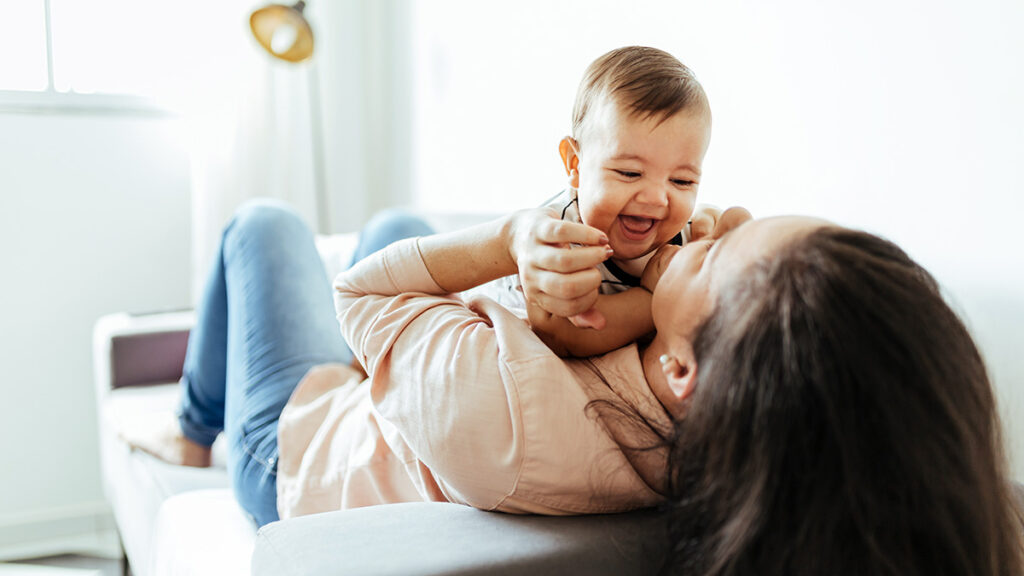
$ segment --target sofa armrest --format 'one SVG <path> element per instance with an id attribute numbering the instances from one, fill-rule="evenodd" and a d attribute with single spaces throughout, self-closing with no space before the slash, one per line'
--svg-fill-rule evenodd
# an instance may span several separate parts
<path id="1" fill-rule="evenodd" d="M 195 313 L 190 310 L 137 315 L 122 313 L 112 314 L 101 317 L 95 324 L 93 336 L 94 376 L 98 400 L 102 401 L 111 390 L 122 387 L 150 385 L 177 381 L 181 375 L 189 331 L 195 323 Z"/>
<path id="2" fill-rule="evenodd" d="M 656 572 L 666 551 L 665 516 L 650 510 L 621 514 L 563 517 L 522 516 L 483 511 L 456 504 L 434 503 L 410 503 L 377 506 L 299 517 L 266 525 L 258 533 L 252 560 L 252 575 L 267 576 L 282 574 L 445 575 L 468 574 L 516 575 L 573 574 L 610 575 L 650 574 Z"/>

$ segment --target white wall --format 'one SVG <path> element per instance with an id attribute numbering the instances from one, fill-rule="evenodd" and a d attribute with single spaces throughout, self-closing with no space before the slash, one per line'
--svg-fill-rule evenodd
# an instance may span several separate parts
<path id="1" fill-rule="evenodd" d="M 142 37 L 132 57 L 142 68 L 130 73 L 120 57 L 88 68 L 118 87 L 126 74 L 158 81 L 151 94 L 161 105 L 182 111 L 182 118 L 114 108 L 101 113 L 27 109 L 24 102 L 69 102 L 52 96 L 0 94 L 0 238 L 5 282 L 0 282 L 0 301 L 8 305 L 0 333 L 0 433 L 6 458 L 0 472 L 0 558 L 22 551 L 18 543 L 109 525 L 100 486 L 90 349 L 92 324 L 101 314 L 118 311 L 148 311 L 191 306 L 190 286 L 201 287 L 220 228 L 240 201 L 254 195 L 276 195 L 293 203 L 314 224 L 316 220 L 311 164 L 309 72 L 321 79 L 327 183 L 332 192 L 328 222 L 330 230 L 355 230 L 373 211 L 409 198 L 408 121 L 407 55 L 404 38 L 406 0 L 315 3 L 308 12 L 318 35 L 316 63 L 295 66 L 274 62 L 255 45 L 246 23 L 256 0 L 239 0 L 203 8 L 205 19 L 187 22 L 189 10 L 167 14 L 155 7 L 134 7 L 125 15 Z M 194 43 L 168 48 L 167 34 L 185 25 Z M 93 25 L 108 41 L 122 32 Z"/>
<path id="2" fill-rule="evenodd" d="M 115 311 L 139 312 L 184 307 L 189 304 L 189 167 L 174 118 L 149 114 L 92 114 L 14 113 L 0 111 L 0 242 L 2 257 L 0 356 L 0 438 L 4 457 L 0 472 L 0 548 L 56 532 L 91 530 L 107 516 L 100 485 L 91 350 L 91 330 L 96 317 Z"/>
<path id="3" fill-rule="evenodd" d="M 670 51 L 695 70 L 709 95 L 715 121 L 700 194 L 702 200 L 721 205 L 745 205 L 757 215 L 811 213 L 889 236 L 935 273 L 966 317 L 985 353 L 999 394 L 1018 479 L 1024 479 L 1024 259 L 1020 220 L 1024 212 L 1024 28 L 1024 3 L 1017 0 L 868 0 L 848 2 L 725 0 L 713 2 L 638 1 L 624 4 L 605 0 L 521 1 L 500 6 L 468 0 L 439 0 L 417 4 L 413 28 L 416 51 L 415 196 L 419 204 L 432 209 L 509 210 L 541 202 L 565 185 L 556 150 L 559 138 L 568 133 L 575 90 L 586 65 L 605 51 L 623 45 L 644 43 Z"/>

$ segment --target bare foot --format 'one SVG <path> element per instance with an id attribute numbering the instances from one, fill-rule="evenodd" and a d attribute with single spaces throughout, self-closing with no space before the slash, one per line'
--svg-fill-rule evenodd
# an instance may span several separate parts
<path id="1" fill-rule="evenodd" d="M 177 415 L 170 411 L 148 414 L 130 421 L 120 423 L 118 435 L 133 448 L 141 450 L 171 464 L 198 467 L 209 467 L 211 463 L 211 448 L 194 442 L 186 437 L 181 430 Z"/>

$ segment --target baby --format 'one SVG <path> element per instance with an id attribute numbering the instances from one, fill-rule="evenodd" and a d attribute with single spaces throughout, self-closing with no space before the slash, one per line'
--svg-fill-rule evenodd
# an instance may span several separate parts
<path id="1" fill-rule="evenodd" d="M 656 250 L 667 244 L 682 244 L 687 241 L 686 225 L 693 216 L 692 233 L 696 238 L 711 232 L 719 213 L 711 207 L 694 215 L 702 164 L 710 140 L 711 116 L 707 97 L 691 71 L 670 54 L 650 47 L 624 47 L 601 56 L 589 66 L 579 87 L 573 112 L 572 135 L 561 140 L 559 149 L 570 186 L 538 211 L 528 212 L 530 236 L 517 239 L 510 249 L 516 253 L 520 275 L 500 280 L 499 302 L 513 309 L 524 309 L 534 331 L 559 355 L 586 356 L 614 350 L 651 332 L 650 292 L 640 284 L 644 268 Z M 583 226 L 598 230 L 603 244 L 584 244 L 582 238 L 593 237 Z"/>

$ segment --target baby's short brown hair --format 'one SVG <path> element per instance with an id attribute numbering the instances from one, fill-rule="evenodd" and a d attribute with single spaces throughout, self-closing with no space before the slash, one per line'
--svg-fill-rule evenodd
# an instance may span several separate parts
<path id="1" fill-rule="evenodd" d="M 646 118 L 656 116 L 666 119 L 685 109 L 693 108 L 710 117 L 710 109 L 705 92 L 690 69 L 669 53 L 655 48 L 636 46 L 630 46 L 613 50 L 601 56 L 588 67 L 579 86 L 573 111 L 572 135 L 578 142 L 582 135 L 585 120 L 589 111 L 606 97 L 609 101 Z"/>

